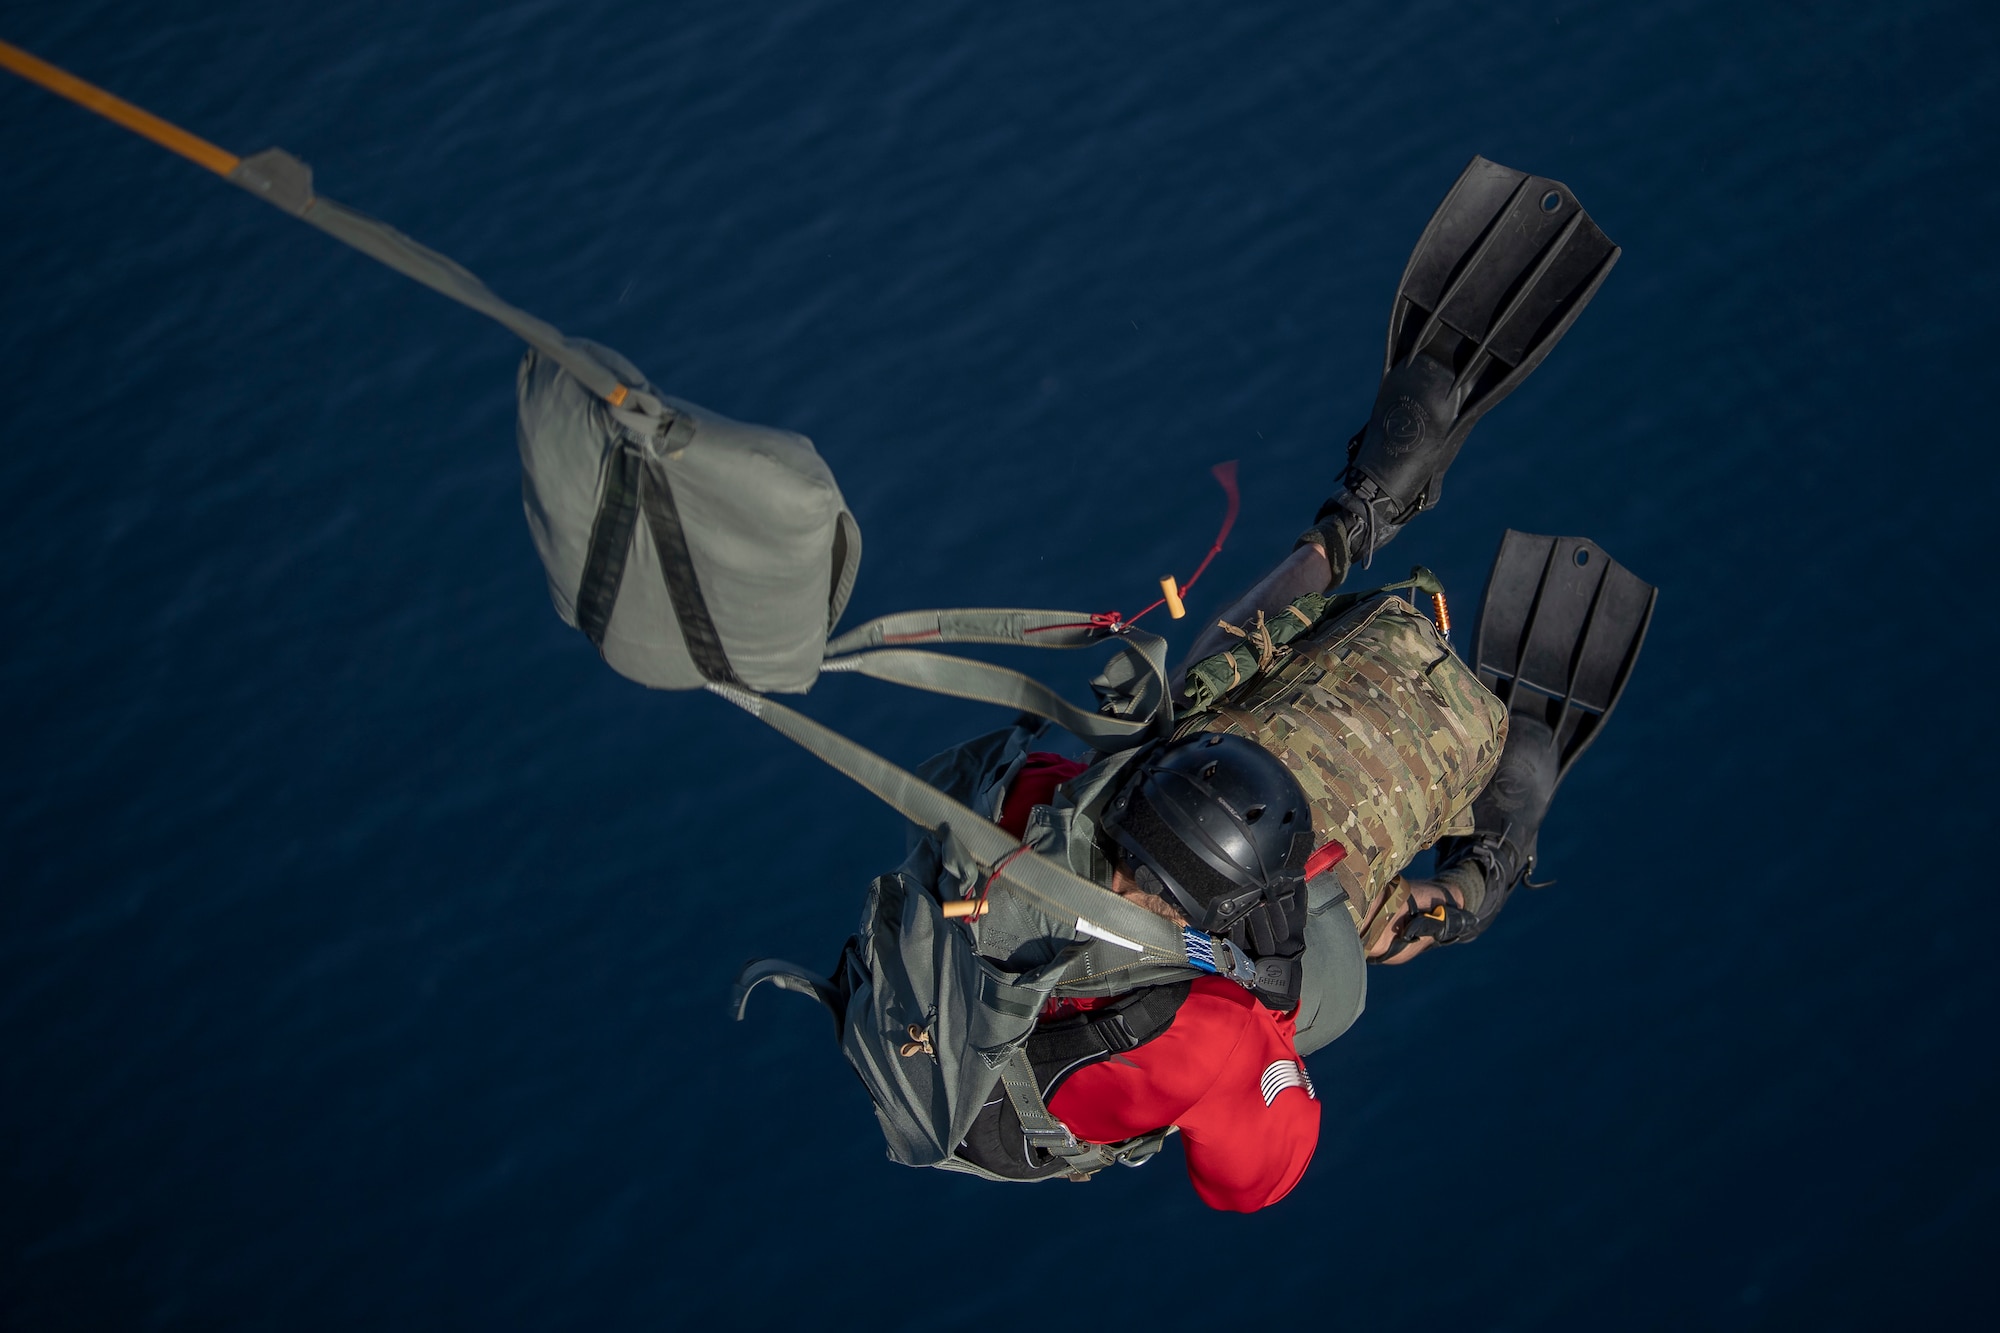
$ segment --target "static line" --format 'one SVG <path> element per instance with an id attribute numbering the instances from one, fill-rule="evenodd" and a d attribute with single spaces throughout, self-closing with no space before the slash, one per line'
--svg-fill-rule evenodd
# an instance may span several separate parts
<path id="1" fill-rule="evenodd" d="M 219 175 L 229 176 L 241 162 L 239 157 L 10 44 L 0 40 L 0 65 L 29 81 L 94 112 Z"/>

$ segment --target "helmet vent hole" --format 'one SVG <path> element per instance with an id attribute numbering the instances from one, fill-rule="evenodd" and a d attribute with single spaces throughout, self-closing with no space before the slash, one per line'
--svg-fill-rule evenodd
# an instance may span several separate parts
<path id="1" fill-rule="evenodd" d="M 1266 807 L 1259 805 L 1250 807 L 1245 811 L 1245 822 L 1253 825 L 1259 821 L 1265 812 Z"/>
<path id="2" fill-rule="evenodd" d="M 1281 820 L 1281 824 L 1289 824 L 1293 821 L 1296 812 L 1291 810 L 1287 810 Z"/>

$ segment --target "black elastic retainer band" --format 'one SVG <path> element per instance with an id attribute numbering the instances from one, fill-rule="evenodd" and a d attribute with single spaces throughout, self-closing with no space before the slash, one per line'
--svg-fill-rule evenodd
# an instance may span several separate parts
<path id="1" fill-rule="evenodd" d="M 576 602 L 576 625 L 601 653 L 624 574 L 639 510 L 639 480 L 641 464 L 637 449 L 621 441 L 607 460 L 604 496 L 594 520 Z"/>
<path id="2" fill-rule="evenodd" d="M 684 529 L 664 467 L 658 460 L 648 460 L 640 485 L 641 504 L 657 550 L 660 567 L 687 648 L 696 667 L 708 681 L 747 688 L 734 671 L 705 602 L 693 564 Z"/>
<path id="3" fill-rule="evenodd" d="M 705 680 L 747 689 L 730 662 L 701 589 L 670 482 L 660 461 L 643 457 L 639 446 L 621 439 L 607 461 L 604 496 L 594 521 L 576 603 L 576 623 L 600 654 L 621 587 L 639 514 L 643 512 L 654 542 L 662 576 L 690 659 Z"/>

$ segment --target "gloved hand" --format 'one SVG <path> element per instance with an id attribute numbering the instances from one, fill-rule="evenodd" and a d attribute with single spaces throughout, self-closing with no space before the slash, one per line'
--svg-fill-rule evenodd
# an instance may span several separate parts
<path id="1" fill-rule="evenodd" d="M 1383 908 L 1384 917 L 1378 917 L 1363 940 L 1369 962 L 1393 965 L 1404 963 L 1437 944 L 1451 944 L 1477 933 L 1479 925 L 1474 914 L 1464 908 L 1454 887 L 1432 880 L 1407 880 L 1392 891 Z"/>
<path id="2" fill-rule="evenodd" d="M 1456 943 L 1477 933 L 1478 920 L 1472 913 L 1448 901 L 1439 904 L 1427 911 L 1414 914 L 1405 921 L 1399 937 L 1407 942 L 1426 938 L 1439 945 Z"/>

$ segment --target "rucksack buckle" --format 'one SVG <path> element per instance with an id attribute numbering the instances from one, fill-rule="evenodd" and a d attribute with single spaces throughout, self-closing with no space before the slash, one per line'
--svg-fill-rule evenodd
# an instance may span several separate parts
<path id="1" fill-rule="evenodd" d="M 1023 1127 L 1022 1132 L 1025 1139 L 1032 1145 L 1045 1151 L 1064 1152 L 1075 1150 L 1080 1145 L 1073 1133 L 1064 1126 L 1058 1125 L 1052 1128 L 1040 1129 Z"/>

